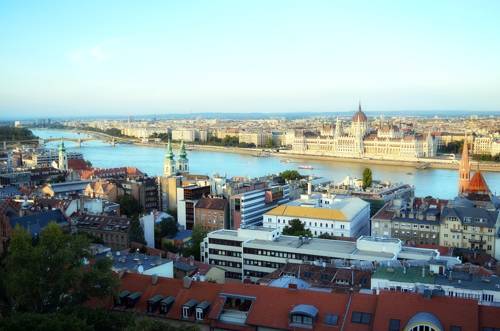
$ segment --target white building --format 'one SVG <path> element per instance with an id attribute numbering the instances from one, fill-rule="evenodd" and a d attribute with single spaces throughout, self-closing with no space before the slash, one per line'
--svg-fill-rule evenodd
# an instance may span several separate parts
<path id="1" fill-rule="evenodd" d="M 247 276 L 254 281 L 283 266 L 288 263 L 345 263 L 349 261 L 353 263 L 364 261 L 370 264 L 374 262 L 401 260 L 410 260 L 427 261 L 440 259 L 439 251 L 432 249 L 405 247 L 399 239 L 366 237 L 362 236 L 355 241 L 347 241 L 312 238 L 306 238 L 280 235 L 280 230 L 262 227 L 254 227 L 236 230 L 217 230 L 208 234 L 201 246 L 201 261 L 218 266 L 226 270 L 226 277 L 240 279 Z M 455 263 L 459 263 L 459 259 L 455 259 Z"/>
<path id="2" fill-rule="evenodd" d="M 208 132 L 207 130 L 203 130 L 192 128 L 181 128 L 173 130 L 172 131 L 172 140 L 176 141 L 180 141 L 182 140 L 188 142 L 202 141 L 201 142 L 207 141 L 208 136 Z"/>
<path id="3" fill-rule="evenodd" d="M 316 194 L 311 196 L 304 195 L 298 200 L 294 200 L 275 208 L 264 214 L 263 223 L 263 227 L 278 229 L 281 233 L 285 227 L 289 225 L 291 220 L 295 219 L 299 219 L 306 229 L 310 230 L 314 237 L 324 234 L 341 237 L 350 237 L 357 238 L 363 235 L 369 235 L 370 231 L 370 204 L 357 197 L 341 197 L 337 196 L 329 197 Z"/>
<path id="4" fill-rule="evenodd" d="M 360 105 L 358 111 L 353 115 L 350 127 L 344 128 L 341 121 L 337 119 L 335 126 L 323 126 L 319 135 L 313 132 L 301 131 L 296 131 L 293 137 L 292 151 L 296 153 L 318 155 L 362 158 L 363 157 L 373 157 L 379 159 L 384 159 L 415 160 L 419 158 L 434 157 L 437 151 L 437 146 L 433 137 L 429 134 L 402 133 L 398 127 L 391 125 L 380 128 L 375 134 L 374 129 L 368 126 L 368 120 Z"/>
<path id="5" fill-rule="evenodd" d="M 140 223 L 143 229 L 144 235 L 147 247 L 155 248 L 155 224 L 160 223 L 164 219 L 168 219 L 173 217 L 168 214 L 163 212 L 152 211 L 150 214 L 143 215 L 140 219 Z"/>

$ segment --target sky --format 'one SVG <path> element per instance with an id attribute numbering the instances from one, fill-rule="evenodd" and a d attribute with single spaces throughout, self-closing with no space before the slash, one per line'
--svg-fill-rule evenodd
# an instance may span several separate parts
<path id="1" fill-rule="evenodd" d="M 360 100 L 367 111 L 396 111 L 435 110 L 500 111 L 500 1 L 421 0 L 409 1 L 393 1 L 237 0 L 97 1 L 0 0 L 0 118 L 94 115 L 127 115 L 214 112 L 270 112 L 353 111 Z"/>

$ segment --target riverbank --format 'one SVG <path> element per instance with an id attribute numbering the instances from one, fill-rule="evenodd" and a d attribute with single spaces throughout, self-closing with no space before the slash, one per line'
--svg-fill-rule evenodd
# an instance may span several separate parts
<path id="1" fill-rule="evenodd" d="M 424 159 L 411 161 L 409 160 L 394 160 L 367 158 L 355 158 L 331 156 L 306 154 L 298 154 L 288 150 L 284 150 L 280 152 L 265 152 L 266 155 L 287 159 L 302 160 L 343 163 L 354 163 L 370 165 L 375 165 L 392 166 L 419 169 L 443 169 L 456 170 L 459 166 L 459 160 L 433 159 Z M 194 144 L 187 144 L 188 150 L 210 151 L 228 153 L 234 153 L 244 155 L 249 155 L 257 157 L 266 157 L 261 155 L 264 149 L 256 148 L 246 148 L 208 145 Z M 500 172 L 500 163 L 486 162 L 480 162 L 479 165 L 480 170 L 486 172 Z M 165 143 L 146 143 L 135 140 L 130 142 L 134 145 L 148 147 L 165 148 Z M 113 137 L 99 132 L 82 130 L 60 130 L 65 131 L 79 132 L 91 135 Z M 478 162 L 471 161 L 471 168 L 476 170 Z M 178 148 L 179 144 L 173 143 L 174 148 Z"/>
<path id="2" fill-rule="evenodd" d="M 284 151 L 279 152 L 264 152 L 270 156 L 278 157 L 286 159 L 319 161 L 328 162 L 357 163 L 370 165 L 382 165 L 404 167 L 416 169 L 428 168 L 431 169 L 449 169 L 453 170 L 459 168 L 459 160 L 443 160 L 423 159 L 418 161 L 396 160 L 391 160 L 367 158 L 354 158 L 330 156 L 318 155 L 300 154 Z M 230 153 L 234 153 L 258 157 L 264 150 L 255 148 L 244 148 L 206 145 L 192 144 L 187 146 L 189 150 L 212 151 Z M 481 171 L 500 172 L 500 163 L 492 163 L 480 162 L 480 167 Z M 164 144 L 150 143 L 133 143 L 137 145 L 153 147 L 164 147 Z M 477 161 L 471 161 L 471 165 L 472 169 L 477 169 Z M 180 144 L 173 144 L 174 148 Z"/>

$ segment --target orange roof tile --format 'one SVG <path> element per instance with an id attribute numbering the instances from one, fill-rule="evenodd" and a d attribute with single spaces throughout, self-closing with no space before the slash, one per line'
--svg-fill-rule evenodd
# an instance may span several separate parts
<path id="1" fill-rule="evenodd" d="M 490 191 L 486 182 L 484 178 L 481 173 L 478 170 L 473 176 L 470 181 L 466 190 L 466 192 L 471 193 L 489 193 Z"/>

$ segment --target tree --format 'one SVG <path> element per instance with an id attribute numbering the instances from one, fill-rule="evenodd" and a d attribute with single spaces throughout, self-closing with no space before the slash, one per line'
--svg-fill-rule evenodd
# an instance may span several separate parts
<path id="1" fill-rule="evenodd" d="M 109 264 L 99 264 L 91 268 L 85 268 L 82 263 L 89 255 L 89 244 L 87 238 L 83 236 L 63 233 L 62 229 L 55 223 L 50 223 L 40 234 L 39 240 L 33 241 L 30 235 L 23 228 L 17 227 L 13 232 L 6 262 L 5 286 L 12 311 L 46 312 L 55 311 L 69 304 L 78 304 L 90 296 L 96 296 L 101 297 L 113 293 L 116 289 L 112 280 L 113 275 Z"/>
<path id="2" fill-rule="evenodd" d="M 363 179 L 362 177 L 363 184 L 362 182 L 363 188 L 364 190 L 372 185 L 372 172 L 370 168 L 365 168 L 363 172 Z"/>
<path id="3" fill-rule="evenodd" d="M 129 240 L 132 242 L 138 242 L 136 243 L 146 244 L 146 242 L 144 236 L 144 232 L 142 227 L 138 219 L 133 219 L 130 221 L 129 234 Z"/>
<path id="4" fill-rule="evenodd" d="M 200 251 L 201 245 L 208 232 L 200 225 L 196 224 L 193 228 L 192 232 L 191 241 L 190 245 L 184 250 L 183 255 L 186 256 L 192 256 L 197 260 L 201 259 L 200 258 Z"/>
<path id="5" fill-rule="evenodd" d="M 163 218 L 159 223 L 155 225 L 155 231 L 157 231 L 157 234 L 159 238 L 167 237 L 171 238 L 175 236 L 178 232 L 177 223 L 173 218 Z"/>
<path id="6" fill-rule="evenodd" d="M 290 220 L 289 225 L 285 226 L 282 233 L 285 235 L 298 236 L 305 236 L 312 237 L 312 234 L 310 230 L 305 228 L 304 224 L 298 219 L 294 219 Z"/>
<path id="7" fill-rule="evenodd" d="M 278 175 L 285 180 L 297 180 L 303 178 L 297 170 L 285 170 Z"/>
<path id="8" fill-rule="evenodd" d="M 130 217 L 138 217 L 138 215 L 142 212 L 142 208 L 137 200 L 132 196 L 128 194 L 125 194 L 118 198 L 118 202 L 120 206 L 120 209 L 121 213 Z"/>

